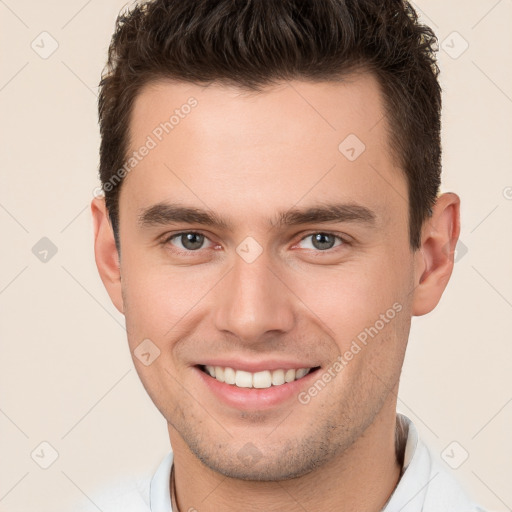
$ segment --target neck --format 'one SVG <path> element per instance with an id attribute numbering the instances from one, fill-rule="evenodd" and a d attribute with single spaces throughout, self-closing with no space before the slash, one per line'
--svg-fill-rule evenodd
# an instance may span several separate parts
<path id="1" fill-rule="evenodd" d="M 177 432 L 169 427 L 174 456 L 174 467 L 176 494 L 179 511 L 199 510 L 203 512 L 250 510 L 246 507 L 251 504 L 251 510 L 258 510 L 288 512 L 304 509 L 313 512 L 332 510 L 343 512 L 354 512 L 362 510 L 378 512 L 382 509 L 398 483 L 401 469 L 396 457 L 395 440 L 396 415 L 394 411 L 387 413 L 382 412 L 351 447 L 311 473 L 290 480 L 269 482 L 245 481 L 226 477 L 208 468 L 193 455 Z"/>

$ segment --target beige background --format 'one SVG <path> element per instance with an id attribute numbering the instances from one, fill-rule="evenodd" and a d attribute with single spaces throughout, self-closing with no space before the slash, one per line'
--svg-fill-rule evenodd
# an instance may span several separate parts
<path id="1" fill-rule="evenodd" d="M 153 469 L 169 448 L 165 422 L 147 396 L 138 379 L 127 348 L 123 320 L 111 304 L 97 274 L 93 258 L 91 220 L 88 206 L 96 186 L 99 138 L 96 117 L 97 85 L 116 15 L 125 2 L 118 0 L 0 0 L 2 63 L 0 74 L 1 136 L 1 164 L 0 215 L 3 263 L 0 267 L 1 342 L 0 385 L 0 512 L 64 512 L 76 501 L 88 502 L 87 496 L 104 483 Z M 462 198 L 462 241 L 453 278 L 438 308 L 428 316 L 414 319 L 399 399 L 400 409 L 414 420 L 424 438 L 442 455 L 453 467 L 469 456 L 457 470 L 447 466 L 480 503 L 496 511 L 512 510 L 512 439 L 512 172 L 512 57 L 512 0 L 422 0 L 416 4 L 426 22 L 432 25 L 442 43 L 439 57 L 444 91 L 444 191 L 456 191 Z M 45 236 L 58 248 L 42 262 L 31 249 Z M 39 466 L 51 462 L 52 451 L 43 442 L 51 443 L 59 457 L 47 470 Z M 57 51 L 47 56 L 57 41 Z"/>

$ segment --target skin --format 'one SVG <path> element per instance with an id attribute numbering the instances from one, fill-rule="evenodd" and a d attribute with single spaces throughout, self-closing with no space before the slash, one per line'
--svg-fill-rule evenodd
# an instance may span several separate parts
<path id="1" fill-rule="evenodd" d="M 152 131 L 192 95 L 199 103 L 126 177 L 120 192 L 120 259 L 102 198 L 92 200 L 96 262 L 103 282 L 116 308 L 125 315 L 131 353 L 147 337 L 160 349 L 160 355 L 149 367 L 132 357 L 146 391 L 166 419 L 174 457 L 179 510 L 218 511 L 270 511 L 381 510 L 398 482 L 400 469 L 394 447 L 396 397 L 412 316 L 429 313 L 439 301 L 453 269 L 453 253 L 459 233 L 459 197 L 452 193 L 441 194 L 422 230 L 421 247 L 414 252 L 409 245 L 407 182 L 390 153 L 382 100 L 376 80 L 370 74 L 359 74 L 338 83 L 288 82 L 251 94 L 217 83 L 207 87 L 161 80 L 143 88 L 132 111 L 130 152 L 141 146 Z M 348 349 L 354 339 L 397 302 L 403 309 L 305 406 L 295 396 L 272 407 L 235 408 L 220 401 L 203 382 L 195 365 L 207 358 L 232 358 L 251 361 L 292 360 L 320 367 L 320 376 Z M 374 223 L 348 221 L 271 227 L 277 212 L 339 202 L 362 205 L 376 214 Z M 181 222 L 141 227 L 138 219 L 143 210 L 163 201 L 208 210 L 230 222 L 229 229 Z M 354 162 L 349 161 L 337 148 L 348 134 L 356 134 L 367 148 Z M 250 264 L 235 251 L 248 235 L 256 240 L 264 252 Z M 171 235 L 191 231 L 206 235 L 202 247 L 186 252 L 178 237 L 166 242 Z M 339 237 L 332 248 L 322 250 L 313 244 L 314 233 L 330 233 Z M 239 457 L 249 442 L 259 457 L 251 462 Z M 307 392 L 313 381 L 299 389 Z"/>

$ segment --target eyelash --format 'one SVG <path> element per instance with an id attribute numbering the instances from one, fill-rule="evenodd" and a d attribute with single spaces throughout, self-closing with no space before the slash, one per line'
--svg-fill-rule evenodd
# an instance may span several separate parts
<path id="1" fill-rule="evenodd" d="M 332 236 L 341 242 L 341 243 L 329 249 L 324 250 L 312 249 L 315 252 L 320 254 L 325 253 L 331 253 L 341 246 L 350 245 L 350 241 L 344 236 L 335 233 L 324 231 L 312 231 L 301 238 L 294 246 L 311 236 L 318 234 Z M 175 233 L 164 238 L 161 244 L 165 246 L 171 245 L 170 243 L 173 239 L 181 237 L 182 235 L 191 234 L 204 236 L 205 239 L 211 242 L 205 234 L 197 231 L 185 231 L 183 232 Z M 173 246 L 172 251 L 178 254 L 189 255 L 200 252 L 203 249 L 191 250 L 185 250 L 177 248 Z"/>

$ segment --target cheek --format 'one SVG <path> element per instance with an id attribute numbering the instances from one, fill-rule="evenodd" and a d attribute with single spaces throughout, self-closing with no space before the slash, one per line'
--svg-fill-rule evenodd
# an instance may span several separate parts
<path id="1" fill-rule="evenodd" d="M 346 350 L 353 339 L 377 322 L 377 327 L 381 328 L 384 321 L 386 330 L 400 316 L 396 310 L 404 310 L 410 294 L 411 270 L 407 264 L 399 265 L 393 262 L 395 257 L 383 252 L 379 255 L 373 256 L 358 261 L 354 260 L 341 265 L 337 268 L 307 268 L 299 275 L 293 276 L 290 286 L 309 310 L 311 320 L 320 319 L 322 328 L 335 338 L 340 351 Z M 383 321 L 380 316 L 384 315 Z"/>
<path id="2" fill-rule="evenodd" d="M 208 292 L 218 279 L 212 273 L 212 268 L 184 267 L 180 268 L 146 262 L 134 253 L 130 254 L 126 250 L 126 257 L 121 264 L 123 296 L 126 320 L 129 332 L 134 339 L 147 338 L 154 339 L 163 344 L 167 340 L 175 338 L 178 331 L 182 334 L 188 323 L 207 296 Z"/>

